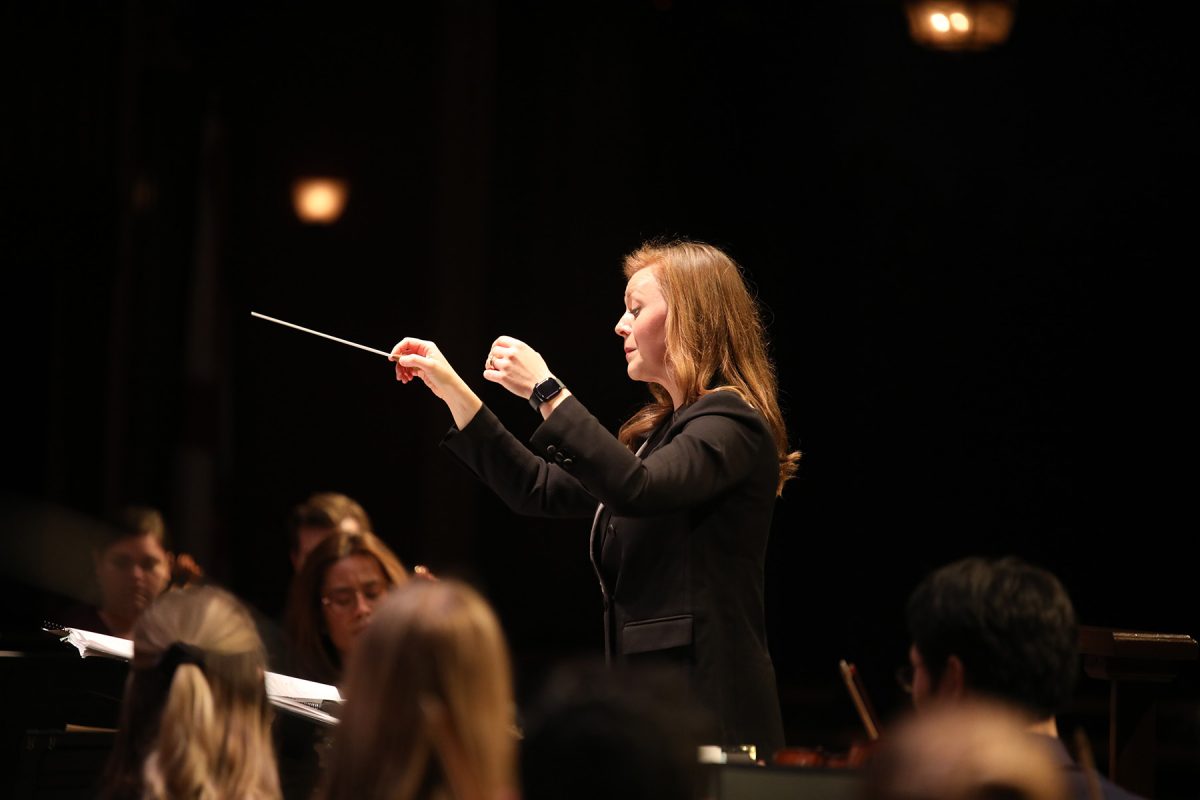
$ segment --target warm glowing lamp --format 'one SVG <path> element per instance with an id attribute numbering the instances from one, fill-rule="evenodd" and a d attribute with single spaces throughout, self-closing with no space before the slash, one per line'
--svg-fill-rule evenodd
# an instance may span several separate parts
<path id="1" fill-rule="evenodd" d="M 300 220 L 306 224 L 325 225 L 333 224 L 339 219 L 344 209 L 348 194 L 348 187 L 346 181 L 336 178 L 322 177 L 305 177 L 296 180 L 293 184 L 292 191 L 294 209 Z"/>
<path id="2" fill-rule="evenodd" d="M 995 46 L 1007 40 L 1015 17 L 1016 0 L 906 0 L 906 8 L 911 36 L 916 42 L 930 48 L 946 50 L 980 50 Z"/>

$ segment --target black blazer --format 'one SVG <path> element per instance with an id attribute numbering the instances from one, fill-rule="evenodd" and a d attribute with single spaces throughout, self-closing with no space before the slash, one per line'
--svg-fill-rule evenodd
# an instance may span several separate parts
<path id="1" fill-rule="evenodd" d="M 784 743 L 774 671 L 766 643 L 763 590 L 764 560 L 778 483 L 778 457 L 771 433 L 761 415 L 734 392 L 718 390 L 679 410 L 652 434 L 637 455 L 628 450 L 571 396 L 532 435 L 532 452 L 505 429 L 485 406 L 462 431 L 452 427 L 442 444 L 518 513 L 540 516 L 593 518 L 591 553 L 605 600 L 606 652 L 619 659 L 665 658 L 687 666 L 697 695 L 717 717 L 722 745 L 755 744 L 766 758 Z"/>

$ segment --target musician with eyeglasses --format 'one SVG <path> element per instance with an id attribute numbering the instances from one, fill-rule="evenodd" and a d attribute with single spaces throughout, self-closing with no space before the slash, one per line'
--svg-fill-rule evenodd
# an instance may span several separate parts
<path id="1" fill-rule="evenodd" d="M 290 675 L 335 685 L 340 682 L 343 669 L 361 633 L 368 623 L 377 604 L 390 589 L 406 582 L 410 578 L 404 566 L 387 544 L 370 532 L 352 532 L 338 531 L 327 536 L 309 553 L 292 582 L 285 621 L 289 649 Z"/>
<path id="2" fill-rule="evenodd" d="M 391 548 L 372 532 L 342 529 L 330 532 L 310 549 L 292 580 L 284 620 L 286 647 L 282 662 L 270 669 L 295 677 L 340 686 L 346 664 L 377 607 L 390 590 L 409 581 L 409 573 Z M 332 748 L 332 729 L 312 724 L 287 714 L 276 717 L 275 733 L 284 797 L 311 797 L 321 779 L 324 764 Z"/>

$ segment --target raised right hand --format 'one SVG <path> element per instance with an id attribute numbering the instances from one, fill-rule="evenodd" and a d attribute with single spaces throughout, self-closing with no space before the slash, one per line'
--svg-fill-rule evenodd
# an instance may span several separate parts
<path id="1" fill-rule="evenodd" d="M 394 346 L 389 357 L 395 364 L 396 379 L 405 384 L 418 377 L 437 396 L 444 399 L 448 384 L 461 380 L 453 368 L 433 342 L 407 336 Z"/>
<path id="2" fill-rule="evenodd" d="M 482 405 L 481 401 L 457 373 L 433 342 L 410 337 L 406 337 L 394 346 L 389 357 L 395 364 L 396 379 L 405 384 L 418 377 L 433 394 L 443 400 L 450 409 L 456 424 L 460 429 L 466 425 Z"/>

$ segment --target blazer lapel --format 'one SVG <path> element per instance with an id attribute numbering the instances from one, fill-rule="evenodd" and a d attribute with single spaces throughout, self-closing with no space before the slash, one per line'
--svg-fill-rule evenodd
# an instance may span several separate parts
<path id="1" fill-rule="evenodd" d="M 600 567 L 600 556 L 607 533 L 607 522 L 609 515 L 605 513 L 605 507 L 602 501 L 597 507 L 593 520 L 589 537 L 589 557 L 600 586 L 603 599 L 605 634 L 605 655 L 606 663 L 612 663 L 612 634 L 610 622 L 610 596 L 609 589 L 606 585 Z M 640 458 L 652 439 L 653 434 L 644 441 L 635 454 Z"/>

